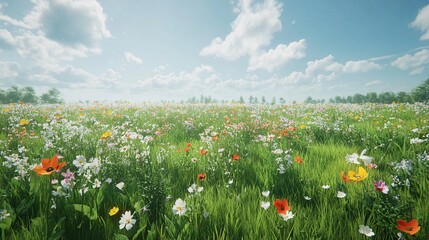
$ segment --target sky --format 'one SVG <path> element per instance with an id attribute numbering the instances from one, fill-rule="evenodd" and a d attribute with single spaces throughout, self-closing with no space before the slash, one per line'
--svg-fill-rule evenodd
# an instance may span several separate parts
<path id="1" fill-rule="evenodd" d="M 59 89 L 66 102 L 88 101 L 179 101 L 202 95 L 218 99 L 237 100 L 242 96 L 246 101 L 251 95 L 269 100 L 282 97 L 288 101 L 302 101 L 309 96 L 315 99 L 352 95 L 356 93 L 410 91 L 429 77 L 429 1 L 385 0 L 338 0 L 316 1 L 311 0 L 291 1 L 269 0 L 97 0 L 0 0 L 0 88 L 32 86 L 37 92 L 42 93 L 53 87 Z"/>

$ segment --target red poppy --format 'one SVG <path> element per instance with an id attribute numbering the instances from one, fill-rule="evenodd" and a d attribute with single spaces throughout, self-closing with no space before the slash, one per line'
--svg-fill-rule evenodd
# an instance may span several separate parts
<path id="1" fill-rule="evenodd" d="M 190 143 L 186 143 L 186 147 L 191 147 L 193 145 Z"/>
<path id="2" fill-rule="evenodd" d="M 420 229 L 420 226 L 418 226 L 418 222 L 416 219 L 412 219 L 412 220 L 408 222 L 404 220 L 398 220 L 397 223 L 397 229 L 401 231 L 409 234 L 412 235 L 416 234 Z"/>
<path id="3" fill-rule="evenodd" d="M 213 141 L 214 141 L 218 140 L 218 136 L 217 135 L 212 137 Z"/>
<path id="4" fill-rule="evenodd" d="M 44 157 L 41 161 L 42 166 L 38 165 L 39 166 L 34 167 L 34 171 L 36 172 L 38 176 L 45 175 L 49 175 L 56 171 L 60 170 L 66 163 L 67 162 L 64 162 L 58 163 L 58 157 L 59 156 L 55 155 L 51 158 L 53 159 L 45 158 Z"/>
<path id="5" fill-rule="evenodd" d="M 350 180 L 348 176 L 344 175 L 344 171 L 341 171 L 341 176 L 344 182 L 347 183 L 350 181 Z"/>
<path id="6" fill-rule="evenodd" d="M 206 173 L 199 173 L 197 176 L 200 181 L 201 181 L 205 180 L 206 176 Z"/>
<path id="7" fill-rule="evenodd" d="M 295 159 L 296 162 L 300 164 L 302 164 L 302 160 L 300 156 L 296 156 Z"/>
<path id="8" fill-rule="evenodd" d="M 190 149 L 188 148 L 184 148 L 184 152 L 188 153 Z"/>
<path id="9" fill-rule="evenodd" d="M 279 214 L 286 214 L 290 209 L 290 207 L 289 207 L 287 199 L 279 200 L 281 199 L 276 199 L 274 202 L 274 206 L 276 207 L 278 215 Z"/>
<path id="10" fill-rule="evenodd" d="M 238 154 L 234 153 L 232 157 L 232 160 L 236 161 L 240 159 L 240 156 Z"/>
<path id="11" fill-rule="evenodd" d="M 207 152 L 207 150 L 203 149 L 201 149 L 200 152 L 200 154 L 205 155 Z"/>

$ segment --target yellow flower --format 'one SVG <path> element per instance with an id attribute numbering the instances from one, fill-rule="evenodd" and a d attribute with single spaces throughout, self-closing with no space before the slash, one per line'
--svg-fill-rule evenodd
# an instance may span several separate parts
<path id="1" fill-rule="evenodd" d="M 111 216 L 115 215 L 119 210 L 119 208 L 117 207 L 112 207 L 114 208 L 110 209 L 109 214 Z"/>
<path id="2" fill-rule="evenodd" d="M 104 133 L 101 138 L 102 140 L 106 140 L 108 138 L 112 135 L 112 132 L 108 131 Z"/>
<path id="3" fill-rule="evenodd" d="M 299 128 L 302 129 L 306 128 L 306 126 L 304 125 L 300 125 Z"/>
<path id="4" fill-rule="evenodd" d="M 363 180 L 368 176 L 368 172 L 362 167 L 360 167 L 359 166 L 358 171 L 359 172 L 351 171 L 348 172 L 348 176 L 351 181 L 358 182 Z"/>
<path id="5" fill-rule="evenodd" d="M 10 108 L 6 108 L 1 111 L 5 113 L 6 113 L 10 112 Z"/>
<path id="6" fill-rule="evenodd" d="M 25 125 L 29 124 L 29 121 L 25 119 L 21 119 L 19 123 L 21 125 Z"/>

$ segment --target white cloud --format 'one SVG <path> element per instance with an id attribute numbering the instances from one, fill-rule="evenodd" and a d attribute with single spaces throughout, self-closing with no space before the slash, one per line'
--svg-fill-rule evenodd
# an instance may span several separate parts
<path id="1" fill-rule="evenodd" d="M 149 78 L 142 80 L 138 82 L 139 87 L 143 89 L 157 88 L 161 88 L 178 89 L 192 85 L 193 87 L 206 86 L 210 85 L 220 80 L 220 78 L 214 71 L 213 67 L 206 65 L 201 65 L 196 67 L 190 72 L 184 71 L 177 73 L 172 72 L 167 74 L 163 73 L 159 73 Z"/>
<path id="2" fill-rule="evenodd" d="M 7 61 L 8 62 L 0 62 L 0 79 L 11 78 L 18 76 L 19 72 L 19 64 L 15 62 L 11 62 Z"/>
<path id="3" fill-rule="evenodd" d="M 124 55 L 127 62 L 133 62 L 137 64 L 142 64 L 142 59 L 136 56 L 130 52 L 125 52 Z"/>
<path id="4" fill-rule="evenodd" d="M 419 51 L 412 55 L 411 54 L 407 54 L 402 56 L 391 62 L 391 65 L 402 70 L 406 71 L 411 70 L 410 74 L 417 74 L 422 72 L 428 67 L 429 63 L 429 50 L 425 49 Z"/>
<path id="5" fill-rule="evenodd" d="M 323 58 L 307 62 L 307 67 L 303 72 L 295 71 L 280 80 L 279 83 L 281 85 L 303 85 L 310 84 L 319 83 L 323 81 L 329 81 L 334 79 L 340 74 L 349 73 L 366 72 L 373 69 L 379 69 L 382 67 L 380 65 L 373 62 L 367 60 L 349 61 L 344 64 L 339 63 L 335 61 L 333 55 L 329 55 Z"/>
<path id="6" fill-rule="evenodd" d="M 262 3 L 256 3 L 252 5 L 252 0 L 241 0 L 238 7 L 235 11 L 239 14 L 235 20 L 231 25 L 232 31 L 223 39 L 219 37 L 213 39 L 209 46 L 203 48 L 200 52 L 200 56 L 213 56 L 225 59 L 226 60 L 235 60 L 243 56 L 249 55 L 253 55 L 258 52 L 263 48 L 269 45 L 273 37 L 273 33 L 277 32 L 281 30 L 281 24 L 280 17 L 282 10 L 282 5 L 273 0 L 266 0 Z"/>
<path id="7" fill-rule="evenodd" d="M 293 42 L 288 45 L 280 44 L 275 48 L 268 51 L 258 56 L 252 56 L 249 61 L 248 71 L 254 71 L 258 69 L 264 69 L 270 72 L 279 67 L 285 64 L 293 59 L 300 59 L 305 57 L 305 52 L 306 44 L 305 39 L 302 39 L 297 42 Z"/>
<path id="8" fill-rule="evenodd" d="M 421 9 L 419 11 L 414 21 L 411 23 L 410 24 L 411 27 L 418 29 L 423 32 L 423 34 L 420 38 L 420 40 L 429 40 L 429 4 L 427 5 Z"/>
<path id="9" fill-rule="evenodd" d="M 361 72 L 367 72 L 370 70 L 376 69 L 380 69 L 381 67 L 380 65 L 370 61 L 366 60 L 361 60 L 357 61 L 350 61 L 346 62 L 343 68 L 343 71 L 346 72 L 350 73 Z"/>
<path id="10" fill-rule="evenodd" d="M 12 48 L 15 44 L 15 39 L 9 31 L 5 29 L 0 29 L 0 48 L 8 49 Z"/>
<path id="11" fill-rule="evenodd" d="M 379 80 L 376 80 L 369 82 L 364 85 L 368 87 L 370 86 L 381 85 L 382 83 L 383 82 Z"/>

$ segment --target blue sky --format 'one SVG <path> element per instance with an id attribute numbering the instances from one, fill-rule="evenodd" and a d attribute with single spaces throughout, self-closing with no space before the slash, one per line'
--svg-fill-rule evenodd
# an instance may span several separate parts
<path id="1" fill-rule="evenodd" d="M 309 1 L 244 0 L 238 1 L 190 0 L 140 0 L 2 0 L 0 4 L 0 88 L 6 88 L 13 85 L 34 87 L 40 93 L 52 87 L 58 88 L 69 103 L 84 100 L 125 100 L 134 101 L 185 100 L 190 97 L 204 95 L 219 99 L 237 99 L 242 95 L 246 100 L 250 95 L 269 99 L 282 97 L 289 101 L 301 101 L 309 96 L 328 99 L 337 95 L 344 96 L 357 93 L 392 91 L 409 91 L 429 77 L 429 1 L 374 1 L 370 0 L 354 1 L 335 0 L 323 1 Z"/>

